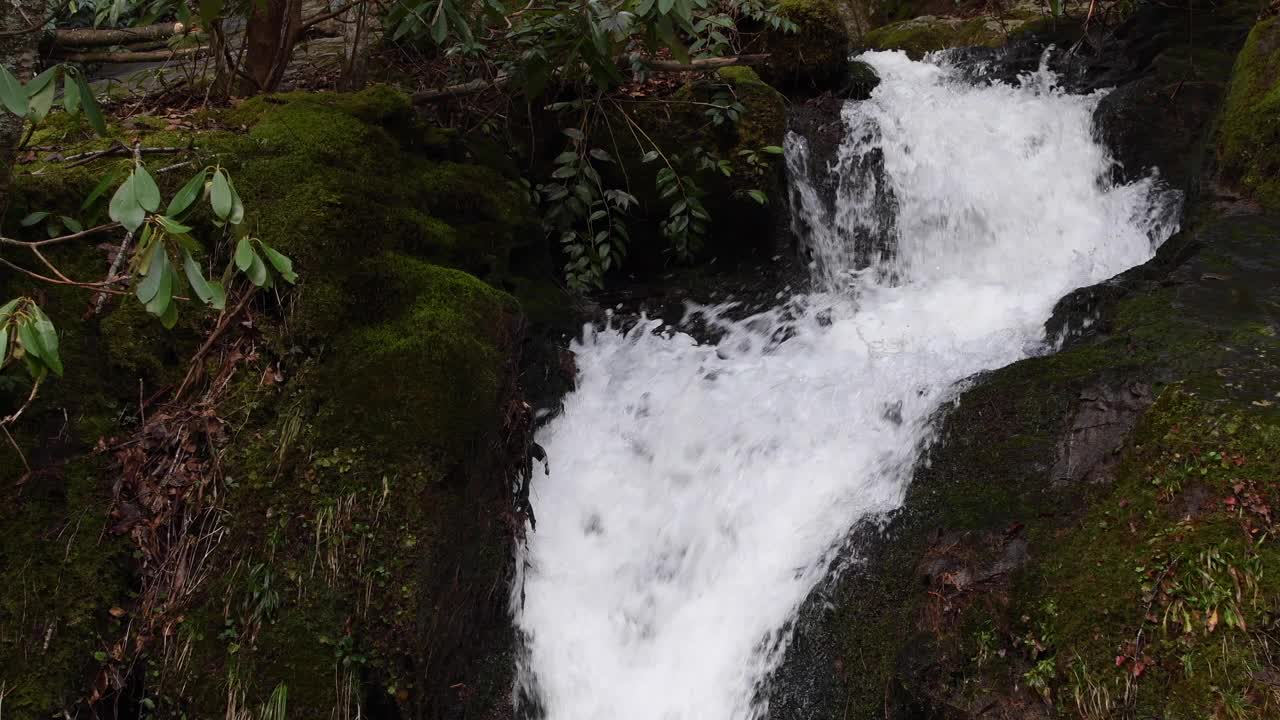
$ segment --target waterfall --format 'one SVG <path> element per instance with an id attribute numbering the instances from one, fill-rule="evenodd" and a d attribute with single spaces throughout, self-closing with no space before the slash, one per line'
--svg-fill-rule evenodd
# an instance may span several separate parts
<path id="1" fill-rule="evenodd" d="M 828 572 L 855 522 L 899 507 L 937 409 L 957 396 L 957 382 L 1047 349 L 1043 325 L 1060 296 L 1144 262 L 1175 228 L 1177 199 L 1150 179 L 1119 187 L 1108 182 L 1111 159 L 1092 133 L 1092 112 L 1101 95 L 1067 95 L 1045 67 L 1013 84 L 974 82 L 939 58 L 917 63 L 896 52 L 863 54 L 883 80 L 870 99 L 844 107 L 847 135 L 829 170 L 838 178 L 834 203 L 819 197 L 807 175 L 804 139 L 788 139 L 794 211 L 813 260 L 813 289 L 753 317 L 734 319 L 732 305 L 689 309 L 717 331 L 715 342 L 699 342 L 679 328 L 644 319 L 630 327 L 590 327 L 573 347 L 579 372 L 575 389 L 539 437 L 551 461 L 549 475 L 535 477 L 531 498 L 538 522 L 523 549 L 514 615 L 524 642 L 516 692 L 549 720 L 711 720 L 765 717 L 768 703 L 758 690 L 785 650 L 791 620 L 806 597 Z"/>

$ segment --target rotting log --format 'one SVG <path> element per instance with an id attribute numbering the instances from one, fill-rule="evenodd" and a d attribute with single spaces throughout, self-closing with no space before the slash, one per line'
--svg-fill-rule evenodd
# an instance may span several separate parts
<path id="1" fill-rule="evenodd" d="M 82 47 L 119 45 L 143 41 L 165 40 L 176 35 L 185 35 L 195 30 L 179 22 L 156 24 L 132 28 L 61 28 L 53 31 L 54 45 L 61 47 Z"/>

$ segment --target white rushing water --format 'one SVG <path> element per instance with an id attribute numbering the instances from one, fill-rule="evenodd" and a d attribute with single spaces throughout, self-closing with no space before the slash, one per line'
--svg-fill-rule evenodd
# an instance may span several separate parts
<path id="1" fill-rule="evenodd" d="M 725 335 L 715 344 L 700 344 L 688 335 L 649 320 L 629 329 L 589 329 L 574 347 L 580 377 L 562 412 L 538 437 L 550 460 L 550 475 L 535 474 L 531 497 L 538 522 L 523 551 L 522 595 L 515 599 L 517 624 L 528 646 L 519 671 L 520 695 L 532 697 L 550 720 L 712 720 L 762 717 L 768 710 L 756 691 L 785 650 L 787 622 L 826 572 L 855 521 L 899 506 L 936 409 L 955 397 L 959 380 L 1044 350 L 1043 324 L 1060 296 L 1146 261 L 1172 229 L 1171 198 L 1148 181 L 1117 187 L 1107 185 L 1109 155 L 1093 138 L 1090 117 L 1099 98 L 1064 94 L 1046 69 L 1026 77 L 1016 86 L 966 83 L 943 63 L 914 62 L 895 52 L 863 55 L 883 79 L 870 100 L 849 104 L 844 112 L 848 133 L 834 166 L 841 179 L 835 212 L 826 210 L 804 177 L 793 177 L 797 208 L 813 249 L 815 292 L 743 321 L 727 321 L 725 307 L 700 309 Z M 886 238 L 896 251 L 860 271 L 853 269 L 852 237 Z M 793 175 L 803 167 L 804 141 L 792 137 L 787 148 Z M 884 158 L 881 177 L 867 171 L 878 153 Z"/>

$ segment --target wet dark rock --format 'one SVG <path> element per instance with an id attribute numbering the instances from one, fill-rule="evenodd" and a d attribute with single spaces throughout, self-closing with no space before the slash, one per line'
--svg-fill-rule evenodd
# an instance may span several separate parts
<path id="1" fill-rule="evenodd" d="M 848 100 L 864 100 L 870 98 L 872 91 L 880 84 L 880 79 L 873 67 L 863 61 L 851 61 L 848 65 L 848 71 L 839 95 Z"/>
<path id="2" fill-rule="evenodd" d="M 1049 474 L 1055 482 L 1104 482 L 1109 480 L 1119 458 L 1118 454 L 1138 418 L 1154 402 L 1150 388 L 1140 383 L 1133 383 L 1117 388 L 1102 386 L 1087 389 L 1080 395 L 1079 402 L 1067 429 L 1059 439 L 1057 460 Z"/>

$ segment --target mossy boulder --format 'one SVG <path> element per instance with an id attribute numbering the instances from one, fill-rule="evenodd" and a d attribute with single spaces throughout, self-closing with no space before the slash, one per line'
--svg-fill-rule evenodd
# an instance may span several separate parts
<path id="1" fill-rule="evenodd" d="M 432 447 L 455 458 L 464 458 L 469 442 L 492 422 L 503 382 L 504 352 L 511 344 L 511 321 L 519 310 L 513 298 L 463 272 L 424 263 L 407 255 L 385 254 L 358 267 L 356 282 L 368 288 L 372 306 L 364 309 L 382 321 L 355 328 L 343 338 L 331 363 L 331 385 L 339 391 L 324 407 L 333 416 L 323 423 L 334 443 L 354 441 L 383 448 L 390 455 L 419 446 Z"/>
<path id="2" fill-rule="evenodd" d="M 837 85 L 843 78 L 852 41 L 850 31 L 840 11 L 840 3 L 829 0 L 782 0 L 778 6 L 778 12 L 798 26 L 795 32 L 770 31 L 766 36 L 765 49 L 770 55 L 770 61 L 765 71 L 767 80 L 778 87 L 799 92 L 818 90 Z"/>
<path id="3" fill-rule="evenodd" d="M 1011 31 L 1020 25 L 1022 21 L 981 17 L 968 19 L 952 17 L 932 16 L 922 16 L 874 28 L 863 37 L 862 44 L 868 50 L 902 50 L 914 59 L 918 59 L 930 52 L 951 48 L 980 46 L 997 47 L 1003 44 Z"/>
<path id="4" fill-rule="evenodd" d="M 166 619 L 172 642 L 120 641 L 140 626 L 137 584 L 148 580 L 133 558 L 147 557 L 115 526 L 122 509 L 114 497 L 120 472 L 112 453 L 91 454 L 103 436 L 125 438 L 156 410 L 138 411 L 141 399 L 178 384 L 216 316 L 184 304 L 176 330 L 166 331 L 135 303 L 111 301 L 102 316 L 84 315 L 91 293 L 0 275 L 3 294 L 37 296 L 59 327 L 67 377 L 49 380 L 14 434 L 34 472 L 21 483 L 23 464 L 7 443 L 1 443 L 0 580 L 29 590 L 0 603 L 0 663 L 8 688 L 4 708 L 19 719 L 80 711 L 101 690 L 122 682 L 129 690 L 106 700 L 171 716 L 222 717 L 232 707 L 260 707 L 279 687 L 287 688 L 289 716 L 322 717 L 359 707 L 376 717 L 476 716 L 504 712 L 513 666 L 506 597 L 517 520 L 511 498 L 526 432 L 513 361 L 522 329 L 520 304 L 493 284 L 535 289 L 548 284 L 546 255 L 528 198 L 502 171 L 474 163 L 456 137 L 421 123 L 401 93 L 375 88 L 356 94 L 293 93 L 256 99 L 203 117 L 204 130 L 134 127 L 146 146 L 192 146 L 193 164 L 227 167 L 247 207 L 250 232 L 291 256 L 301 277 L 297 289 L 278 288 L 284 306 L 261 297 L 223 339 L 247 343 L 231 363 L 221 406 L 209 409 L 237 430 L 209 447 L 220 468 L 203 490 L 221 542 L 202 557 L 201 582 Z M 107 158 L 75 169 L 51 161 L 15 177 L 11 214 L 43 210 L 78 216 L 85 194 L 122 159 Z M 107 274 L 110 245 L 66 244 L 52 248 L 50 258 L 72 277 L 96 280 Z M 0 376 L 0 402 L 14 407 L 30 387 L 15 371 Z M 102 147 L 79 127 L 55 124 L 60 143 Z M 166 198 L 187 178 L 171 173 L 157 176 Z M 205 367 L 217 372 L 228 358 L 218 353 Z M 228 261 L 221 245 L 210 253 L 213 265 Z"/>
<path id="5" fill-rule="evenodd" d="M 1222 114 L 1218 153 L 1220 168 L 1225 178 L 1269 208 L 1280 208 L 1280 17 L 1272 17 L 1256 23 L 1238 56 Z"/>
<path id="6" fill-rule="evenodd" d="M 305 336 L 322 337 L 350 320 L 352 307 L 344 302 L 352 257 L 375 257 L 386 251 L 405 252 L 464 269 L 497 284 L 508 283 L 514 274 L 535 274 L 548 266 L 539 254 L 541 235 L 527 196 L 509 179 L 489 167 L 464 163 L 456 145 L 440 132 L 420 125 L 405 96 L 386 87 L 375 87 L 350 96 L 298 93 L 251 99 L 219 120 L 248 126 L 247 135 L 230 143 L 224 152 L 209 149 L 229 165 L 241 196 L 246 198 L 249 221 L 263 239 L 295 259 L 304 281 L 294 327 Z"/>

